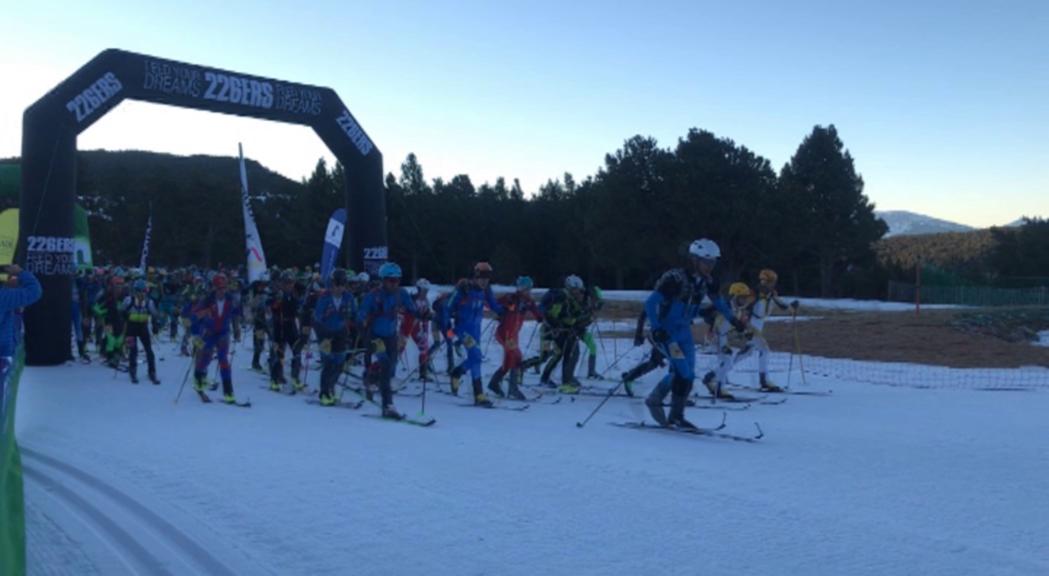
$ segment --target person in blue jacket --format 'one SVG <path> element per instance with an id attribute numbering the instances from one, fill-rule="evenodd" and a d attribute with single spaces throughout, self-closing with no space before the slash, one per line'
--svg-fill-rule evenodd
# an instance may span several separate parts
<path id="1" fill-rule="evenodd" d="M 645 402 L 654 420 L 662 426 L 696 427 L 684 418 L 684 409 L 695 378 L 695 355 L 691 324 L 707 301 L 725 317 L 737 330 L 744 331 L 746 326 L 735 317 L 720 293 L 720 285 L 713 271 L 721 252 L 717 244 L 710 239 L 700 239 L 691 243 L 689 250 L 689 266 L 672 269 L 663 274 L 645 303 L 645 311 L 651 327 L 651 337 L 654 344 L 670 362 L 669 374 L 653 389 Z M 663 403 L 668 392 L 673 392 L 669 417 L 664 413 Z"/>
<path id="2" fill-rule="evenodd" d="M 228 404 L 236 404 L 232 383 L 231 368 L 229 359 L 230 337 L 233 320 L 240 313 L 234 300 L 227 290 L 227 278 L 225 274 L 219 273 L 212 278 L 213 291 L 204 297 L 192 307 L 192 312 L 197 321 L 197 330 L 192 339 L 195 352 L 194 389 L 201 393 L 207 388 L 206 375 L 213 355 L 217 354 L 224 395 L 223 401 Z"/>
<path id="3" fill-rule="evenodd" d="M 358 311 L 357 318 L 367 338 L 373 362 L 366 373 L 377 377 L 382 399 L 382 417 L 393 419 L 404 418 L 393 406 L 391 380 L 395 373 L 398 354 L 398 319 L 401 312 L 418 316 L 419 314 L 408 291 L 400 286 L 402 274 L 401 269 L 396 263 L 386 262 L 379 269 L 378 273 L 381 284 L 366 295 Z"/>
<path id="4" fill-rule="evenodd" d="M 356 301 L 353 295 L 347 292 L 348 277 L 345 270 L 338 268 L 333 271 L 329 280 L 329 289 L 320 295 L 312 312 L 314 329 L 318 338 L 323 368 L 321 372 L 319 401 L 322 406 L 332 406 L 336 404 L 335 386 L 346 360 L 350 328 L 356 319 L 357 313 Z"/>
<path id="5" fill-rule="evenodd" d="M 17 265 L 10 265 L 3 267 L 2 272 L 18 280 L 0 289 L 0 368 L 5 376 L 6 371 L 10 366 L 19 341 L 20 327 L 17 311 L 34 303 L 41 298 L 43 292 L 41 285 L 34 275 Z"/>
<path id="6" fill-rule="evenodd" d="M 469 370 L 471 376 L 475 405 L 490 407 L 492 403 L 483 392 L 481 371 L 482 353 L 480 348 L 481 326 L 486 304 L 496 315 L 502 315 L 505 311 L 504 307 L 496 300 L 489 284 L 492 268 L 487 262 L 479 262 L 475 265 L 473 279 L 455 289 L 447 305 L 449 314 L 453 321 L 453 330 L 457 341 L 461 342 L 466 350 L 466 359 L 453 370 L 451 376 L 452 393 L 457 395 L 462 376 Z"/>

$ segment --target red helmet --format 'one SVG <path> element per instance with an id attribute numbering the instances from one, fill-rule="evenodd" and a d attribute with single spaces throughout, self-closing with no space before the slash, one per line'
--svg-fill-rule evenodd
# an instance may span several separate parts
<path id="1" fill-rule="evenodd" d="M 110 286 L 122 286 L 124 283 L 124 278 L 121 276 L 111 276 L 110 279 Z"/>
<path id="2" fill-rule="evenodd" d="M 227 279 L 226 275 L 222 273 L 219 273 L 214 275 L 212 279 L 212 284 L 214 288 L 219 289 L 225 289 L 227 286 Z"/>
<path id="3" fill-rule="evenodd" d="M 488 262 L 482 261 L 476 263 L 474 267 L 474 273 L 475 277 L 482 278 L 490 278 L 492 271 L 492 267 Z"/>

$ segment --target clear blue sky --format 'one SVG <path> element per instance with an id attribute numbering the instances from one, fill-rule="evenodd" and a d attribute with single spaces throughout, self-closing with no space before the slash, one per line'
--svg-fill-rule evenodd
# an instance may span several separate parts
<path id="1" fill-rule="evenodd" d="M 104 48 L 114 47 L 168 58 L 335 88 L 385 155 L 386 171 L 396 172 L 409 151 L 418 154 L 427 178 L 469 174 L 476 185 L 500 176 L 520 178 L 527 192 L 567 171 L 580 180 L 596 172 L 605 157 L 633 134 L 651 135 L 669 147 L 691 127 L 706 129 L 749 147 L 781 168 L 813 125 L 834 123 L 867 183 L 866 192 L 880 209 L 907 209 L 978 226 L 1002 224 L 1024 215 L 1049 216 L 1049 5 L 1048 1 L 1000 2 L 610 2 L 606 1 L 316 2 L 277 3 L 194 1 L 150 5 L 140 2 L 5 2 L 0 23 L 0 157 L 20 155 L 22 110 Z M 144 149 L 180 153 L 235 154 L 237 141 L 243 141 L 247 155 L 295 179 L 307 174 L 327 149 L 306 129 L 127 101 L 80 137 L 80 149 Z"/>

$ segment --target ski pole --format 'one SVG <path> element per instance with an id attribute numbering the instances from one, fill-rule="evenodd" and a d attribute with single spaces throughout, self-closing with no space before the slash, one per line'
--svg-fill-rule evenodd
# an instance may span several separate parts
<path id="1" fill-rule="evenodd" d="M 788 369 L 787 384 L 786 386 L 789 390 L 792 374 L 793 358 L 795 354 L 795 350 L 796 349 L 792 348 L 789 356 Z M 795 332 L 796 337 L 796 309 L 792 313 L 792 328 Z"/>
<path id="2" fill-rule="evenodd" d="M 799 367 L 800 375 L 803 385 L 807 385 L 805 377 L 805 372 L 803 362 L 803 357 L 800 344 L 800 339 L 798 333 L 796 322 L 796 310 L 794 314 L 794 319 L 792 322 L 794 337 L 796 354 L 798 355 Z"/>
<path id="3" fill-rule="evenodd" d="M 619 389 L 622 385 L 622 380 L 614 387 L 608 393 L 602 400 L 584 420 L 575 424 L 579 428 L 583 428 L 596 414 Z"/>
<path id="4" fill-rule="evenodd" d="M 197 350 L 195 350 L 191 357 L 190 363 L 187 369 L 174 402 L 177 405 L 182 394 L 185 385 L 187 381 L 191 371 L 192 371 L 196 362 L 197 354 Z"/>

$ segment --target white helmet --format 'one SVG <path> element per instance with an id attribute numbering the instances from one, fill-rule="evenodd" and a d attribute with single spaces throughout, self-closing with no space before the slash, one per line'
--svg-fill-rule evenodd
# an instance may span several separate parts
<path id="1" fill-rule="evenodd" d="M 368 283 L 370 280 L 370 276 L 367 272 L 359 272 L 355 278 L 356 282 Z"/>
<path id="2" fill-rule="evenodd" d="M 689 254 L 702 259 L 715 260 L 721 257 L 721 252 L 719 246 L 713 241 L 705 238 L 693 241 L 689 248 Z"/>
<path id="3" fill-rule="evenodd" d="M 581 278 L 576 275 L 569 275 L 565 280 L 564 285 L 566 289 L 577 289 L 581 290 L 584 288 L 584 284 Z"/>
<path id="4" fill-rule="evenodd" d="M 428 280 L 424 278 L 419 278 L 416 283 L 416 288 L 422 291 L 426 291 L 431 288 L 431 284 Z"/>

